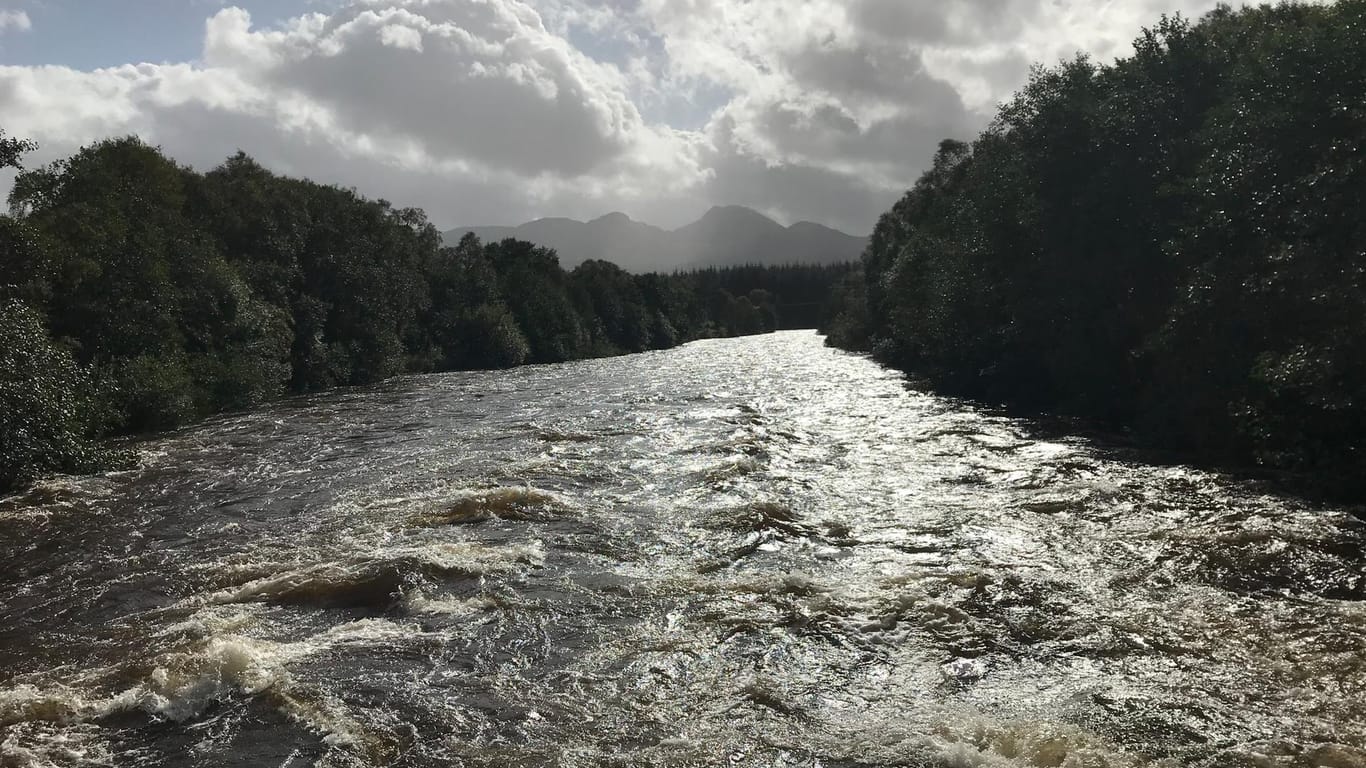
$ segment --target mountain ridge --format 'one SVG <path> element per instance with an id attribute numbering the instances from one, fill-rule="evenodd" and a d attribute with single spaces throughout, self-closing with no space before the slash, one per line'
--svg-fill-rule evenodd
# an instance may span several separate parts
<path id="1" fill-rule="evenodd" d="M 517 238 L 556 250 L 566 270 L 592 258 L 610 261 L 631 272 L 664 271 L 745 264 L 831 264 L 858 260 L 868 240 L 810 221 L 798 221 L 786 227 L 753 208 L 734 206 L 714 206 L 696 220 L 671 231 L 633 219 L 618 210 L 587 221 L 558 217 L 545 217 L 514 226 L 470 226 L 454 228 L 443 233 L 446 243 L 453 244 L 470 231 L 484 241 Z"/>

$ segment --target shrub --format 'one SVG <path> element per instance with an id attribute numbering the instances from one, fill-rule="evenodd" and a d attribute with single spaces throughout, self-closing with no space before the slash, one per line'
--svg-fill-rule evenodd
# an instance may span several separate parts
<path id="1" fill-rule="evenodd" d="M 68 352 L 52 343 L 38 313 L 18 300 L 0 304 L 0 491 L 8 491 L 48 474 L 89 472 L 98 469 L 113 458 L 95 442 L 96 414 L 89 378 Z"/>

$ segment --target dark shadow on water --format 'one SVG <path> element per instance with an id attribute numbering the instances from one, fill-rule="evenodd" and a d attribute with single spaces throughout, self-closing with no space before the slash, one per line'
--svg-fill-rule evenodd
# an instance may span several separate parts
<path id="1" fill-rule="evenodd" d="M 1096 419 L 1052 413 L 1005 403 L 987 401 L 939 392 L 925 382 L 904 373 L 904 386 L 910 392 L 937 397 L 953 406 L 974 411 L 989 417 L 1010 419 L 1028 439 L 1052 441 L 1081 441 L 1098 459 L 1120 463 L 1164 467 L 1185 467 L 1211 473 L 1250 495 L 1272 495 L 1295 504 L 1342 510 L 1366 522 L 1366 501 L 1346 498 L 1315 482 L 1306 474 L 1271 470 L 1242 463 L 1211 460 L 1192 451 L 1160 447 L 1143 443 L 1130 431 L 1109 426 Z"/>

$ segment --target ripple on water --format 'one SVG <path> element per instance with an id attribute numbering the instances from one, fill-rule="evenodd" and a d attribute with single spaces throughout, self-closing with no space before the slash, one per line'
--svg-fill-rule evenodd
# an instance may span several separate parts
<path id="1" fill-rule="evenodd" d="M 0 738 L 0 765 L 693 766 L 816 768 L 891 766 L 1366 766 L 1366 609 L 1362 597 L 1366 532 L 1352 518 L 1189 468 L 1145 465 L 1075 437 L 1040 436 L 1031 424 L 907 389 L 901 375 L 824 347 L 812 333 L 761 338 L 705 341 L 659 354 L 503 371 L 406 378 L 380 387 L 322 394 L 197 426 L 144 446 L 141 468 L 98 478 L 57 480 L 0 503 L 0 660 Z"/>
<path id="2" fill-rule="evenodd" d="M 296 641 L 278 642 L 220 629 L 231 624 L 240 630 L 246 622 L 209 618 L 183 625 L 203 628 L 207 634 L 184 641 L 178 648 L 108 668 L 86 670 L 78 681 L 40 685 L 26 682 L 0 691 L 0 725 L 8 732 L 0 748 L 7 765 L 74 765 L 123 764 L 137 753 L 124 751 L 118 760 L 107 762 L 114 745 L 126 737 L 120 720 L 133 713 L 151 718 L 155 722 L 188 723 L 233 698 L 265 696 L 274 708 L 323 736 L 327 744 L 375 756 L 390 750 L 334 696 L 297 684 L 289 669 L 292 664 L 349 647 L 363 648 L 408 641 L 423 634 L 419 627 L 372 619 L 346 623 Z"/>
<path id="3" fill-rule="evenodd" d="M 253 602 L 319 607 L 354 607 L 385 608 L 402 599 L 405 593 L 435 581 L 477 577 L 538 565 L 544 560 L 544 549 L 538 545 L 491 547 L 468 543 L 437 543 L 405 548 L 392 549 L 341 562 L 327 562 L 276 573 L 216 592 L 207 598 L 212 602 L 221 604 Z"/>
<path id="4" fill-rule="evenodd" d="M 497 487 L 468 491 L 436 511 L 424 513 L 417 518 L 421 524 L 434 525 L 447 524 L 451 525 L 470 524 L 496 519 L 515 521 L 543 522 L 574 513 L 572 507 L 565 501 L 554 494 L 529 487 Z"/>

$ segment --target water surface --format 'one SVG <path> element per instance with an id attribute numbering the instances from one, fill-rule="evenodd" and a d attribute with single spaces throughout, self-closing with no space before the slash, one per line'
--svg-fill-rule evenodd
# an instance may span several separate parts
<path id="1" fill-rule="evenodd" d="M 370 389 L 329 393 L 215 421 L 145 445 L 137 471 L 48 483 L 0 507 L 0 766 L 378 766 L 1357 766 L 1366 765 L 1366 621 L 1362 526 L 1353 518 L 1195 470 L 1127 461 L 1077 438 L 1044 437 L 1028 424 L 908 389 L 898 374 L 800 333 L 694 343 L 668 352 L 499 372 L 413 377 Z"/>

